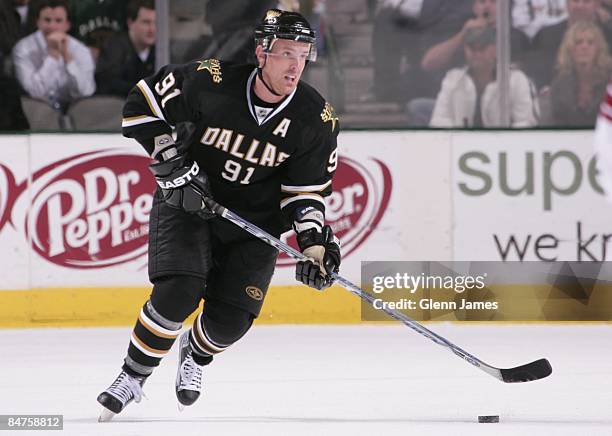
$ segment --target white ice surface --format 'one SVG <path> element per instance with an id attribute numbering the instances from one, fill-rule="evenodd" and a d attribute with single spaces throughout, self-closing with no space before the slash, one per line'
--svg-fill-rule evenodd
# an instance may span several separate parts
<path id="1" fill-rule="evenodd" d="M 548 379 L 524 384 L 503 384 L 403 326 L 258 326 L 223 355 L 218 356 L 205 372 L 205 395 L 193 406 L 180 413 L 173 393 L 177 353 L 174 349 L 144 386 L 148 399 L 130 406 L 111 423 L 98 423 L 99 406 L 95 397 L 116 378 L 125 352 L 130 328 L 0 330 L 0 414 L 64 414 L 64 431 L 0 432 L 0 435 L 171 435 L 455 435 L 612 435 L 612 325 L 480 325 L 434 324 L 429 327 L 491 365 L 508 368 L 545 356 L 552 362 L 553 374 Z M 500 424 L 477 424 L 477 415 L 500 415 Z"/>

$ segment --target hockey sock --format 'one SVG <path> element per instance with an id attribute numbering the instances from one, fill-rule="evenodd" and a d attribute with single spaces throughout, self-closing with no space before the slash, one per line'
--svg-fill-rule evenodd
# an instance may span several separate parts
<path id="1" fill-rule="evenodd" d="M 206 328 L 203 323 L 203 312 L 196 317 L 190 333 L 190 344 L 192 348 L 194 361 L 200 365 L 207 365 L 213 360 L 213 356 L 225 350 L 230 344 L 220 344 L 213 341 L 207 333 Z"/>
<path id="2" fill-rule="evenodd" d="M 201 365 L 205 365 L 211 362 L 214 355 L 222 352 L 242 337 L 248 331 L 252 324 L 254 317 L 251 313 L 229 304 L 215 300 L 209 300 L 205 302 L 204 310 L 196 318 L 192 327 L 190 337 L 190 342 L 193 352 L 193 357 L 195 362 Z"/>
<path id="3" fill-rule="evenodd" d="M 155 309 L 150 301 L 146 302 L 141 311 L 135 326 L 132 332 L 129 346 L 123 369 L 127 372 L 132 374 L 148 376 L 153 372 L 154 368 L 158 366 L 161 360 L 169 351 L 180 332 L 182 325 L 181 323 L 168 320 L 159 314 Z"/>

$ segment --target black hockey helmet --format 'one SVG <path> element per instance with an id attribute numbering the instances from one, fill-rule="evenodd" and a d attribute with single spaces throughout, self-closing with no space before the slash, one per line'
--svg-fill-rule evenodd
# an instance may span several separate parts
<path id="1" fill-rule="evenodd" d="M 308 61 L 315 61 L 317 53 L 316 50 L 316 36 L 309 23 L 300 13 L 284 11 L 277 9 L 269 9 L 259 25 L 256 28 L 254 34 L 256 45 L 261 45 L 265 52 L 271 51 L 274 39 L 284 39 L 303 42 L 310 43 L 310 51 L 308 57 Z"/>

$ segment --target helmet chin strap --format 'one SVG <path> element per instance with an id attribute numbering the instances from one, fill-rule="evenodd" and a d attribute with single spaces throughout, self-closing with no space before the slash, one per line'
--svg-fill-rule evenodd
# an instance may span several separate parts
<path id="1" fill-rule="evenodd" d="M 282 97 L 283 95 L 278 93 L 271 88 L 266 82 L 263 77 L 263 73 L 262 71 L 266 61 L 267 61 L 267 57 L 265 62 L 264 60 L 264 65 L 261 67 L 258 66 L 257 70 L 257 74 L 259 78 L 269 92 L 278 97 Z"/>

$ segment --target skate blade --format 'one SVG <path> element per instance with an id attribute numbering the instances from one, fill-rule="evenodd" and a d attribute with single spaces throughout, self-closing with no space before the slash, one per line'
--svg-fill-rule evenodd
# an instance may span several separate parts
<path id="1" fill-rule="evenodd" d="M 103 407 L 98 419 L 98 422 L 108 422 L 112 420 L 112 419 L 116 414 L 113 412 Z"/>
<path id="2" fill-rule="evenodd" d="M 184 411 L 186 406 L 179 402 L 177 402 L 177 405 L 179 412 L 183 412 Z"/>

